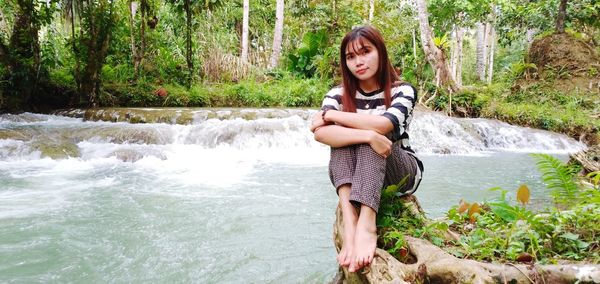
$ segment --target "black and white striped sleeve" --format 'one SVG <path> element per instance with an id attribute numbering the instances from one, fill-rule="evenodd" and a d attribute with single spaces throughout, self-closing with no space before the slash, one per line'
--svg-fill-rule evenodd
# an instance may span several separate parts
<path id="1" fill-rule="evenodd" d="M 321 110 L 329 109 L 336 110 L 341 110 L 342 99 L 341 92 L 341 88 L 337 87 L 339 88 L 334 88 L 329 91 L 325 96 L 322 103 Z"/>
<path id="2" fill-rule="evenodd" d="M 412 113 L 417 97 L 416 89 L 412 86 L 408 84 L 404 84 L 392 89 L 392 100 L 390 106 L 383 115 L 391 121 L 394 127 L 392 134 L 392 141 L 395 141 L 409 137 L 406 132 L 407 126 L 411 119 Z"/>

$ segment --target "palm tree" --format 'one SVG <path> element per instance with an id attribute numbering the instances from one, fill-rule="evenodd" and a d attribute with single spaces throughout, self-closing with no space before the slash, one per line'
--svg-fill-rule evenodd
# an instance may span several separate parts
<path id="1" fill-rule="evenodd" d="M 284 18 L 284 0 L 277 0 L 276 5 L 276 20 L 274 32 L 274 36 L 270 64 L 270 68 L 274 68 L 277 67 L 281 51 L 282 39 L 283 34 Z"/>
<path id="2" fill-rule="evenodd" d="M 248 61 L 248 44 L 249 22 L 249 0 L 244 0 L 243 5 L 243 18 L 242 39 L 242 46 L 241 59 L 244 63 Z"/>

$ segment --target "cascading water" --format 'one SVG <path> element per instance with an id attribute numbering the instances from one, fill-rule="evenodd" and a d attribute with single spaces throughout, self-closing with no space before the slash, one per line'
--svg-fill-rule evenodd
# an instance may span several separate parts
<path id="1" fill-rule="evenodd" d="M 336 197 L 327 178 L 328 148 L 314 141 L 308 127 L 313 110 L 242 109 L 106 109 L 91 111 L 77 110 L 63 111 L 57 115 L 25 114 L 0 116 L 0 276 L 0 282 L 250 282 L 328 282 L 337 270 L 331 234 Z M 418 112 L 411 126 L 411 142 L 426 164 L 425 178 L 417 194 L 428 213 L 438 217 L 461 198 L 480 200 L 487 197 L 485 189 L 495 186 L 513 187 L 523 182 L 541 190 L 534 164 L 524 152 L 547 152 L 562 155 L 585 148 L 582 144 L 563 135 L 513 126 L 493 120 L 449 118 L 435 113 Z"/>

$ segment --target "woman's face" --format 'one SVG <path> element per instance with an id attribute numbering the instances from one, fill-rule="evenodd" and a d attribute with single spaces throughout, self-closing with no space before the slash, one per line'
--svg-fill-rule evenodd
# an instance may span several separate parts
<path id="1" fill-rule="evenodd" d="M 349 43 L 346 48 L 346 63 L 349 70 L 355 77 L 361 81 L 372 79 L 376 75 L 379 65 L 379 55 L 377 49 L 372 43 L 365 39 L 358 39 Z"/>

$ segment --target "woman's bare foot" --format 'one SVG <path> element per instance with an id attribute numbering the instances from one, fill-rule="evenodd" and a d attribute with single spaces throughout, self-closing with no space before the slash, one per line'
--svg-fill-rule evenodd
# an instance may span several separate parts
<path id="1" fill-rule="evenodd" d="M 369 207 L 363 205 L 361 207 L 361 211 L 357 225 L 354 240 L 354 244 L 352 260 L 349 266 L 349 272 L 355 272 L 364 267 L 370 265 L 373 259 L 377 243 L 377 236 L 375 220 L 376 214 L 374 210 Z"/>
<path id="2" fill-rule="evenodd" d="M 348 267 L 351 262 L 351 258 L 353 254 L 354 243 L 354 239 L 356 228 L 356 223 L 357 217 L 356 215 L 352 216 L 351 214 L 344 214 L 344 225 L 343 240 L 343 244 L 341 249 L 337 257 L 337 260 L 340 266 Z"/>
<path id="3" fill-rule="evenodd" d="M 351 189 L 349 184 L 341 185 L 338 191 L 339 196 L 340 200 L 339 203 L 342 211 L 342 215 L 344 228 L 343 235 L 343 242 L 341 250 L 338 254 L 337 259 L 338 263 L 342 266 L 348 267 L 352 260 L 353 253 L 355 232 L 358 219 L 358 213 L 355 207 L 350 203 L 349 198 Z"/>

